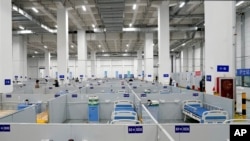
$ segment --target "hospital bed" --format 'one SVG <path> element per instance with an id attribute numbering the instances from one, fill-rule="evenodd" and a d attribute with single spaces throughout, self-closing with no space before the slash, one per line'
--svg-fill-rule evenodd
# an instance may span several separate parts
<path id="1" fill-rule="evenodd" d="M 187 101 L 183 101 L 183 106 L 182 108 L 184 116 L 184 121 L 186 121 L 187 116 L 200 122 L 201 123 L 222 123 L 226 120 L 228 119 L 228 113 L 220 108 L 210 105 L 202 103 L 200 100 L 185 100 Z"/>
<path id="2" fill-rule="evenodd" d="M 111 115 L 111 122 L 109 123 L 114 124 L 139 124 L 137 113 L 135 112 L 133 103 L 131 101 L 127 100 L 119 100 L 114 102 L 114 110 Z"/>

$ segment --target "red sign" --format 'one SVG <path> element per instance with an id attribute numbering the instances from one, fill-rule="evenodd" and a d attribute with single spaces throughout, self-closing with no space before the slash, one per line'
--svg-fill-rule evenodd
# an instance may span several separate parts
<path id="1" fill-rule="evenodd" d="M 195 71 L 195 76 L 200 76 L 201 75 L 201 71 Z"/>

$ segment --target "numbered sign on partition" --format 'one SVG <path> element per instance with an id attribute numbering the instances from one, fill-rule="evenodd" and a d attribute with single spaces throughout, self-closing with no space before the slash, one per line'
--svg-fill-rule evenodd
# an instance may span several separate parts
<path id="1" fill-rule="evenodd" d="M 72 98 L 77 98 L 78 95 L 76 94 L 72 94 Z"/>
<path id="2" fill-rule="evenodd" d="M 123 94 L 123 97 L 129 97 L 131 95 L 127 94 Z"/>
<path id="3" fill-rule="evenodd" d="M 143 93 L 142 95 L 141 93 L 141 97 L 147 97 L 147 94 Z"/>
<path id="4" fill-rule="evenodd" d="M 198 96 L 200 94 L 198 93 L 193 93 L 193 96 Z"/>
<path id="5" fill-rule="evenodd" d="M 163 74 L 163 77 L 169 77 L 169 74 Z"/>
<path id="6" fill-rule="evenodd" d="M 6 98 L 11 98 L 13 96 L 10 94 L 6 94 Z"/>
<path id="7" fill-rule="evenodd" d="M 128 133 L 130 134 L 139 133 L 143 133 L 143 126 L 128 126 Z"/>
<path id="8" fill-rule="evenodd" d="M 190 126 L 188 125 L 176 125 L 175 128 L 175 133 L 190 133 Z"/>
<path id="9" fill-rule="evenodd" d="M 10 132 L 11 130 L 10 125 L 8 124 L 0 124 L 0 132 Z"/>
<path id="10" fill-rule="evenodd" d="M 80 75 L 80 78 L 83 78 L 84 76 L 85 75 Z"/>

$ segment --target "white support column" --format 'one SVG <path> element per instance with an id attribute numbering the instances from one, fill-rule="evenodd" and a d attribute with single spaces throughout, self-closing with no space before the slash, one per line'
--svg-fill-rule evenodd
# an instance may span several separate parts
<path id="1" fill-rule="evenodd" d="M 145 64 L 145 75 L 144 79 L 148 81 L 152 81 L 154 80 L 153 71 L 153 33 L 146 33 L 145 36 L 145 46 L 144 59 L 146 63 Z"/>
<path id="2" fill-rule="evenodd" d="M 13 36 L 13 45 L 12 43 L 13 47 L 13 78 L 17 77 L 18 82 L 19 81 L 23 81 L 24 79 L 24 56 L 28 55 L 24 53 L 24 37 L 22 36 Z M 27 64 L 26 67 L 27 69 Z"/>
<path id="3" fill-rule="evenodd" d="M 91 76 L 92 78 L 96 78 L 97 77 L 96 74 L 96 51 L 91 51 Z"/>
<path id="4" fill-rule="evenodd" d="M 0 66 L 1 66 L 0 73 L 0 93 L 9 93 L 13 91 L 13 86 L 12 82 L 13 78 L 13 71 L 12 52 L 12 5 L 10 0 L 1 0 L 0 3 L 0 19 L 2 19 L 2 22 L 0 22 Z"/>
<path id="5" fill-rule="evenodd" d="M 176 73 L 177 71 L 177 66 L 176 57 L 177 56 L 173 55 L 173 73 Z"/>
<path id="6" fill-rule="evenodd" d="M 78 48 L 77 46 L 78 52 L 78 73 L 77 77 L 80 78 L 82 78 L 79 76 L 83 76 L 83 80 L 87 79 L 86 78 L 87 70 L 87 50 L 86 35 L 86 31 L 84 30 L 78 30 L 77 35 L 77 42 Z"/>
<path id="7" fill-rule="evenodd" d="M 27 36 L 24 36 L 23 43 L 24 41 L 23 54 L 23 77 L 24 75 L 23 80 L 27 80 L 28 78 L 27 73 L 28 69 L 27 58 Z"/>
<path id="8" fill-rule="evenodd" d="M 50 78 L 50 60 L 51 54 L 47 49 L 45 52 L 45 78 Z"/>
<path id="9" fill-rule="evenodd" d="M 235 76 L 235 48 L 234 43 L 235 45 L 234 37 L 235 29 L 236 23 L 235 25 L 236 20 L 235 1 L 204 1 L 205 13 L 205 67 L 205 71 L 206 75 L 211 75 L 212 77 L 211 81 L 206 81 L 206 92 L 209 94 L 213 94 L 213 88 L 215 85 L 216 77 L 231 77 Z M 220 72 L 226 70 L 227 66 L 229 67 L 229 72 Z M 224 66 L 218 68 L 218 64 L 219 65 Z"/>
<path id="10" fill-rule="evenodd" d="M 189 59 L 188 56 L 188 49 L 186 48 L 182 50 L 182 54 L 183 52 L 182 56 L 181 60 L 182 58 L 182 72 L 187 72 L 188 70 L 189 63 L 187 62 L 189 62 L 188 59 Z"/>
<path id="11" fill-rule="evenodd" d="M 166 74 L 170 76 L 171 71 L 171 67 L 170 48 L 170 42 L 169 23 L 169 1 L 165 1 L 159 6 L 158 11 L 158 47 L 159 61 L 158 74 L 159 82 L 161 83 L 165 83 L 170 80 L 168 79 L 171 77 L 164 77 L 164 74 Z"/>
<path id="12" fill-rule="evenodd" d="M 58 71 L 58 78 L 60 81 L 60 76 L 64 75 L 64 82 L 67 83 L 68 83 L 67 76 L 68 78 L 68 55 L 69 49 L 68 44 L 69 46 L 68 37 L 68 12 L 66 8 L 59 8 L 57 12 L 57 23 L 58 27 L 57 32 L 57 53 Z"/>
<path id="13" fill-rule="evenodd" d="M 142 51 L 140 50 L 138 51 L 137 52 L 137 76 L 134 77 L 138 77 L 138 79 L 142 79 Z"/>

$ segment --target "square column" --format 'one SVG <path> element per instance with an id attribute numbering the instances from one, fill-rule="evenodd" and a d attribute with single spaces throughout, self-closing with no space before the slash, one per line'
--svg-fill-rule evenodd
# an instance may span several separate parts
<path id="1" fill-rule="evenodd" d="M 142 51 L 140 50 L 138 51 L 137 52 L 137 73 L 138 79 L 142 79 Z M 136 77 L 136 76 L 135 75 L 135 77 Z"/>
<path id="2" fill-rule="evenodd" d="M 96 51 L 91 51 L 91 76 L 92 78 L 96 78 Z"/>
<path id="3" fill-rule="evenodd" d="M 0 0 L 0 19 L 2 19 L 2 21 L 0 23 L 0 67 L 1 65 L 0 74 L 0 93 L 9 93 L 13 91 L 13 83 L 12 85 L 13 77 L 13 69 L 12 46 L 12 4 L 10 0 Z"/>
<path id="4" fill-rule="evenodd" d="M 84 30 L 78 30 L 77 33 L 77 42 L 78 48 L 77 46 L 78 52 L 77 51 L 78 55 L 78 73 L 77 77 L 79 78 L 83 78 L 81 79 L 84 80 L 86 79 L 87 71 L 87 50 L 86 31 Z"/>
<path id="5" fill-rule="evenodd" d="M 159 80 L 157 80 L 161 83 L 166 83 L 169 81 L 171 70 L 171 65 L 170 50 L 170 46 L 169 41 L 170 43 L 169 22 L 169 1 L 164 1 L 158 8 L 158 50 L 159 60 L 158 75 Z"/>
<path id="6" fill-rule="evenodd" d="M 145 36 L 145 48 L 144 55 L 145 65 L 144 63 L 145 67 L 145 73 L 144 80 L 151 81 L 151 83 L 154 79 L 153 72 L 154 68 L 153 70 L 153 33 L 146 33 Z"/>
<path id="7" fill-rule="evenodd" d="M 235 1 L 204 1 L 205 9 L 205 64 L 205 75 L 211 75 L 212 78 L 211 81 L 206 81 L 205 86 L 206 92 L 209 94 L 213 94 L 213 88 L 215 87 L 216 77 L 235 77 L 235 46 L 234 36 L 235 32 L 236 20 Z M 221 66 L 227 66 L 225 67 L 219 67 Z M 228 71 L 227 69 L 228 66 Z"/>
<path id="8" fill-rule="evenodd" d="M 27 73 L 27 46 L 25 46 L 25 40 L 24 36 L 13 36 L 13 45 L 12 43 L 13 51 L 13 78 L 14 80 L 16 76 L 18 81 L 22 81 L 24 80 L 26 75 L 24 73 L 24 71 L 25 69 Z"/>
<path id="9" fill-rule="evenodd" d="M 68 70 L 67 72 L 68 66 L 68 54 L 69 50 L 68 45 L 69 45 L 68 40 L 68 12 L 66 8 L 60 8 L 62 9 L 58 9 L 57 14 L 57 23 L 58 27 L 57 32 L 57 53 L 58 71 L 58 78 L 56 79 L 60 79 L 60 76 L 64 75 L 64 82 L 68 82 L 67 78 L 68 76 Z"/>
<path id="10" fill-rule="evenodd" d="M 47 49 L 45 52 L 45 78 L 50 78 L 50 60 L 51 54 Z"/>

